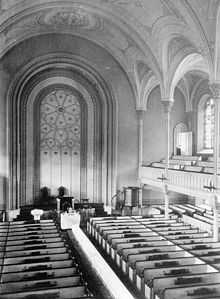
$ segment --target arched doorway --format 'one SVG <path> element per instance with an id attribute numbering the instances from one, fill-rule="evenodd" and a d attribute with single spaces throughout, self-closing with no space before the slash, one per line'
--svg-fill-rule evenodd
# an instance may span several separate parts
<path id="1" fill-rule="evenodd" d="M 115 188 L 115 150 L 116 140 L 115 103 L 111 92 L 104 79 L 84 62 L 80 61 L 74 57 L 59 57 L 59 64 L 57 58 L 51 57 L 46 59 L 42 57 L 36 65 L 36 62 L 24 70 L 12 85 L 9 96 L 9 119 L 11 123 L 9 151 L 11 158 L 9 189 L 12 208 L 22 205 L 32 204 L 34 199 L 38 197 L 40 188 L 45 186 L 51 189 L 52 194 L 56 195 L 57 188 L 61 185 L 67 188 L 69 195 L 79 198 L 88 198 L 93 202 L 103 202 L 109 205 Z"/>

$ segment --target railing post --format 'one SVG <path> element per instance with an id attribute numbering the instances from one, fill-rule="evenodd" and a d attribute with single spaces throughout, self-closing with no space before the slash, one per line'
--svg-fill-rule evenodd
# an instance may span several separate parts
<path id="1" fill-rule="evenodd" d="M 57 213 L 59 216 L 60 212 L 60 198 L 57 197 L 56 199 L 57 203 Z"/>
<path id="2" fill-rule="evenodd" d="M 214 242 L 218 242 L 219 240 L 219 235 L 218 230 L 219 232 L 218 217 L 218 203 L 217 205 L 218 200 L 218 196 L 216 195 L 214 195 L 213 200 L 213 240 Z"/>
<path id="3" fill-rule="evenodd" d="M 142 208 L 143 204 L 143 189 L 144 185 L 142 184 L 140 184 L 140 187 L 138 191 L 139 192 L 138 196 L 139 200 L 139 207 Z"/>
<path id="4" fill-rule="evenodd" d="M 165 218 L 168 219 L 169 217 L 169 201 L 168 192 L 168 188 L 167 184 L 164 184 L 164 192 L 165 206 Z"/>

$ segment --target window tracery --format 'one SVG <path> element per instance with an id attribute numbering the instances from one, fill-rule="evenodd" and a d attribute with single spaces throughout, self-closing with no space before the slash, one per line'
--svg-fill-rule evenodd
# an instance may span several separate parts
<path id="1" fill-rule="evenodd" d="M 71 149 L 76 155 L 80 149 L 80 114 L 81 112 L 80 105 L 76 96 L 68 90 L 59 89 L 54 91 L 49 94 L 42 100 L 40 108 L 40 113 L 41 117 L 40 124 L 41 150 L 48 151 L 52 149 L 54 150 L 63 149 Z"/>
<path id="2" fill-rule="evenodd" d="M 213 148 L 214 138 L 214 100 L 212 99 L 208 99 L 205 104 L 204 107 L 204 129 L 203 142 L 204 149 L 211 149 Z"/>

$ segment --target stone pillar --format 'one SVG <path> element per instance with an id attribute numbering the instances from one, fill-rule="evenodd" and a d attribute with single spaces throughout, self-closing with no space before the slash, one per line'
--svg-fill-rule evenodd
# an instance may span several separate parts
<path id="1" fill-rule="evenodd" d="M 169 165 L 170 151 L 170 116 L 173 104 L 173 99 L 163 99 L 162 101 L 164 109 L 165 117 L 165 122 L 166 146 L 166 153 L 165 160 L 166 158 L 165 177 L 166 181 L 168 178 Z M 169 218 L 169 201 L 168 190 L 168 186 L 165 181 L 164 186 L 164 188 L 163 193 L 164 191 L 165 209 L 165 218 Z"/>
<path id="2" fill-rule="evenodd" d="M 0 176 L 0 210 L 5 210 L 6 212 L 6 219 L 8 219 L 8 213 L 11 208 L 11 204 L 10 199 L 8 195 L 8 190 L 9 168 L 9 160 L 7 146 L 7 131 L 8 133 L 7 124 L 7 110 L 6 105 L 7 101 L 6 100 L 8 88 L 9 80 L 10 79 L 9 75 L 4 69 L 0 68 L 0 108 L 1 106 L 0 113 L 0 171 L 1 169 Z"/>
<path id="3" fill-rule="evenodd" d="M 143 197 L 142 198 L 143 193 L 142 190 L 143 186 L 141 182 L 141 169 L 143 161 L 143 131 L 144 119 L 144 115 L 145 111 L 143 110 L 137 110 L 138 126 L 138 181 L 139 187 L 140 187 L 138 196 L 139 198 L 139 207 L 142 207 Z"/>
<path id="4" fill-rule="evenodd" d="M 193 122 L 194 112 L 192 111 L 188 111 L 184 114 L 186 114 L 186 118 L 188 129 L 189 131 L 193 131 Z"/>
<path id="5" fill-rule="evenodd" d="M 168 178 L 169 160 L 170 152 L 170 116 L 173 104 L 173 99 L 168 99 L 170 100 L 164 99 L 162 99 L 163 107 L 164 107 L 165 119 L 165 123 L 166 145 L 166 153 L 165 157 L 166 161 L 165 174 L 166 178 Z"/>
<path id="6" fill-rule="evenodd" d="M 219 187 L 218 180 L 218 175 L 219 155 L 219 146 L 220 138 L 219 133 L 220 135 L 220 83 L 214 83 L 210 85 L 210 86 L 215 104 L 215 112 L 214 133 L 214 145 L 213 149 L 214 167 L 214 171 L 213 178 L 215 190 L 215 194 L 213 198 L 213 211 L 214 215 L 213 230 L 213 237 L 214 241 L 218 241 L 219 240 L 219 236 L 218 232 L 219 228 L 218 219 L 219 214 L 218 207 L 218 192 Z"/>
<path id="7" fill-rule="evenodd" d="M 143 161 L 143 126 L 144 112 L 146 111 L 142 110 L 137 110 L 138 124 L 138 179 L 140 179 L 140 171 Z"/>

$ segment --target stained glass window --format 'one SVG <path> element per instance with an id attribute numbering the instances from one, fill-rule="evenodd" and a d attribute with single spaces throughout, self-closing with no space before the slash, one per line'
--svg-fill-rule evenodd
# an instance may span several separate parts
<path id="1" fill-rule="evenodd" d="M 41 104 L 41 149 L 47 150 L 54 149 L 68 148 L 73 150 L 77 153 L 80 149 L 80 105 L 75 95 L 68 91 L 60 89 L 51 93 L 44 98 Z"/>
<path id="2" fill-rule="evenodd" d="M 208 99 L 205 104 L 204 109 L 204 149 L 211 149 L 213 148 L 214 138 L 214 100 L 212 99 Z"/>

